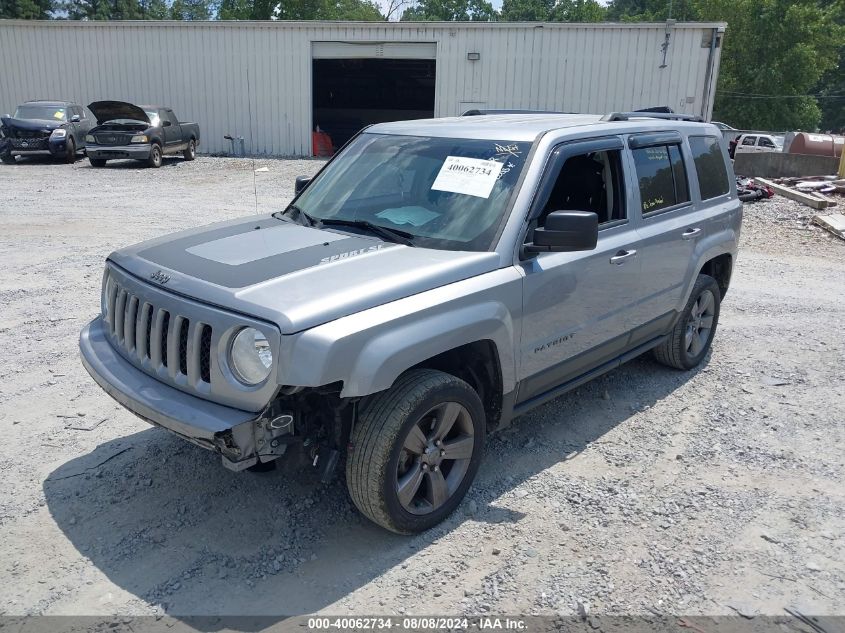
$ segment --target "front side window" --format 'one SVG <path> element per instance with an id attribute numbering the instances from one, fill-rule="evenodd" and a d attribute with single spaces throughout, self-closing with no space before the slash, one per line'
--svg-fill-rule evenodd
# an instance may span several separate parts
<path id="1" fill-rule="evenodd" d="M 772 141 L 767 138 L 761 137 L 759 140 L 758 145 L 762 147 L 771 148 L 776 148 L 776 146 Z"/>
<path id="2" fill-rule="evenodd" d="M 620 152 L 617 150 L 593 152 L 569 157 L 565 162 L 538 220 L 538 226 L 542 226 L 547 215 L 554 211 L 587 211 L 597 213 L 600 226 L 627 219 L 626 209 L 623 202 L 624 196 Z"/>
<path id="3" fill-rule="evenodd" d="M 18 106 L 15 113 L 14 118 L 29 120 L 45 120 L 66 122 L 68 120 L 67 109 L 63 107 L 36 105 L 25 105 Z"/>
<path id="4" fill-rule="evenodd" d="M 410 234 L 414 245 L 440 249 L 478 251 L 489 250 L 507 211 L 532 143 L 522 141 L 402 136 L 365 133 L 359 136 L 323 170 L 293 204 L 316 222 L 335 220 L 371 223 Z"/>
<path id="5" fill-rule="evenodd" d="M 641 148 L 632 150 L 640 191 L 643 215 L 652 213 L 690 201 L 685 167 L 679 146 L 673 144 Z"/>
<path id="6" fill-rule="evenodd" d="M 727 194 L 730 190 L 730 186 L 722 149 L 718 139 L 711 136 L 689 136 L 689 142 L 694 164 L 700 187 L 701 199 L 706 200 Z"/>

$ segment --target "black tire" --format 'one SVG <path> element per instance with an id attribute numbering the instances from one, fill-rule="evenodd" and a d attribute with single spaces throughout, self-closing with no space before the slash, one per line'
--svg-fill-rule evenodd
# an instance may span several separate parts
<path id="1" fill-rule="evenodd" d="M 103 167 L 106 165 L 107 161 L 106 159 L 100 159 L 90 158 L 89 156 L 89 161 L 92 167 L 99 168 Z"/>
<path id="2" fill-rule="evenodd" d="M 151 146 L 150 155 L 147 162 L 149 166 L 153 168 L 157 168 L 161 167 L 163 160 L 162 147 L 157 143 L 155 143 Z"/>
<path id="3" fill-rule="evenodd" d="M 654 355 L 657 361 L 664 365 L 683 370 L 689 370 L 700 364 L 708 352 L 717 328 L 721 301 L 721 291 L 715 279 L 705 274 L 699 274 L 684 310 L 666 341 L 654 349 Z M 704 304 L 709 304 L 705 310 Z"/>
<path id="4" fill-rule="evenodd" d="M 391 388 L 372 397 L 363 406 L 352 436 L 352 442 L 346 465 L 346 476 L 349 493 L 356 507 L 374 523 L 399 534 L 411 534 L 426 530 L 441 522 L 457 508 L 471 484 L 482 460 L 486 430 L 484 409 L 477 393 L 465 382 L 449 374 L 428 369 L 410 370 L 400 376 Z M 399 497 L 399 483 L 412 475 L 413 468 L 419 481 L 406 507 Z M 459 410 L 442 441 L 435 440 L 440 422 L 449 417 L 447 412 Z M 419 436 L 426 442 L 425 454 L 414 455 L 406 446 Z M 456 447 L 460 444 L 462 458 L 443 457 L 449 446 Z M 440 498 L 446 501 L 435 505 L 435 488 L 444 484 Z M 421 430 L 429 425 L 428 434 Z"/>
<path id="5" fill-rule="evenodd" d="M 193 161 L 196 156 L 196 142 L 193 138 L 189 142 L 188 147 L 183 151 L 184 160 L 189 161 Z"/>
<path id="6" fill-rule="evenodd" d="M 76 159 L 76 145 L 73 137 L 69 136 L 66 142 L 66 152 L 64 158 L 64 162 L 68 164 L 73 164 Z"/>
<path id="7" fill-rule="evenodd" d="M 0 154 L 0 160 L 3 164 L 12 165 L 16 164 L 16 157 L 11 154 Z"/>

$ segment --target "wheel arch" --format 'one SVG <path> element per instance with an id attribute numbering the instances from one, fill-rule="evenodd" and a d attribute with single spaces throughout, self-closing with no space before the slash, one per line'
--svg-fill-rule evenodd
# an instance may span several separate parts
<path id="1" fill-rule="evenodd" d="M 710 258 L 699 267 L 698 274 L 706 274 L 717 280 L 721 295 L 723 299 L 728 290 L 730 283 L 733 267 L 733 255 L 730 253 L 723 253 Z"/>

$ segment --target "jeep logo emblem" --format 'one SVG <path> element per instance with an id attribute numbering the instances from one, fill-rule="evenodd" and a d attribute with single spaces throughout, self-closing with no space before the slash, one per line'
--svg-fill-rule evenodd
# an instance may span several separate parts
<path id="1" fill-rule="evenodd" d="M 151 279 L 163 285 L 169 282 L 171 276 L 166 274 L 159 270 L 150 275 L 150 279 Z"/>

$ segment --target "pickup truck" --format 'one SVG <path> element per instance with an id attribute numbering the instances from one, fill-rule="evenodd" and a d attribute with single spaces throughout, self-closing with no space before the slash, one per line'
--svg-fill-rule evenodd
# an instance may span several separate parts
<path id="1" fill-rule="evenodd" d="M 97 119 L 97 124 L 85 137 L 87 155 L 92 167 L 103 167 L 111 159 L 132 159 L 141 161 L 155 168 L 161 167 L 165 156 L 180 154 L 188 161 L 194 160 L 200 140 L 199 124 L 179 121 L 171 108 L 159 106 L 140 106 L 120 101 L 101 101 L 92 103 L 88 107 Z"/>
<path id="2" fill-rule="evenodd" d="M 660 363 L 685 371 L 706 362 L 735 260 L 743 210 L 718 128 L 682 115 L 631 113 L 567 115 L 545 113 L 487 115 L 376 124 L 356 135 L 313 179 L 298 177 L 293 200 L 281 211 L 190 230 L 118 250 L 107 258 L 101 289 L 101 312 L 80 333 L 83 366 L 107 393 L 140 417 L 221 455 L 224 465 L 236 471 L 263 469 L 290 451 L 303 451 L 325 481 L 342 464 L 352 501 L 369 520 L 398 533 L 420 532 L 442 521 L 460 504 L 481 462 L 487 433 L 508 425 L 512 419 L 649 350 Z"/>

